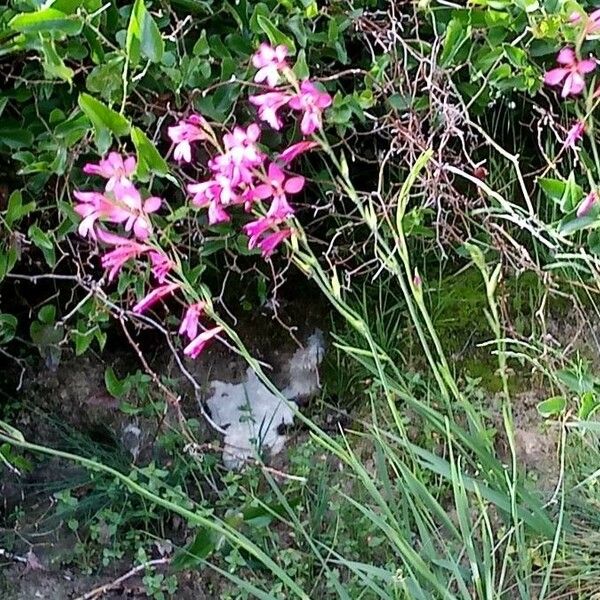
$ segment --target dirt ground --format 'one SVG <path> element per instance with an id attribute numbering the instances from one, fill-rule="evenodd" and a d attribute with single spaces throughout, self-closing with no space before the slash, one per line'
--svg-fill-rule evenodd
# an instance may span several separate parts
<path id="1" fill-rule="evenodd" d="M 95 598 L 115 599 L 148 598 L 140 574 L 129 577 L 122 583 L 101 594 L 86 596 L 90 592 L 114 581 L 131 570 L 134 563 L 132 556 L 89 575 L 72 562 L 73 547 L 77 540 L 65 523 L 47 520 L 56 502 L 51 493 L 65 482 L 85 481 L 87 475 L 83 469 L 61 460 L 41 458 L 30 473 L 18 475 L 0 464 L 0 600 L 65 600 Z M 106 391 L 104 371 L 110 365 L 119 376 L 143 368 L 134 353 L 125 349 L 106 352 L 101 356 L 90 354 L 83 357 L 63 359 L 55 371 L 40 365 L 26 374 L 23 387 L 19 392 L 8 390 L 9 404 L 15 404 L 11 425 L 21 431 L 27 440 L 51 447 L 61 447 L 65 432 L 76 432 L 99 443 L 110 443 L 116 441 L 130 453 L 129 460 L 140 467 L 160 458 L 154 444 L 158 427 L 163 427 L 176 416 L 169 413 L 164 423 L 157 418 L 126 414 L 119 409 L 120 402 Z M 283 365 L 315 328 L 328 328 L 324 310 L 316 308 L 299 311 L 292 306 L 286 306 L 287 314 L 295 315 L 296 323 L 287 323 L 292 329 L 288 331 L 269 313 L 254 316 L 238 323 L 237 330 L 253 355 L 265 363 L 267 371 L 278 386 L 286 385 Z M 210 382 L 216 379 L 236 383 L 241 380 L 247 367 L 244 360 L 216 343 L 195 361 L 186 361 L 186 367 L 200 385 L 204 396 L 210 392 Z M 170 378 L 181 397 L 181 407 L 185 417 L 203 421 L 194 390 L 169 354 L 157 348 L 148 352 L 147 359 L 155 372 Z M 221 589 L 230 585 L 206 570 L 178 573 L 177 599 L 203 600 L 216 597 L 206 589 Z M 201 433 L 209 443 L 220 443 L 218 434 L 205 425 Z M 13 516 L 18 510 L 17 529 Z M 6 520 L 11 515 L 12 528 Z M 168 572 L 162 566 L 157 572 Z"/>
<path id="2" fill-rule="evenodd" d="M 0 600 L 71 600 L 75 598 L 148 598 L 140 574 L 134 575 L 102 594 L 84 596 L 92 591 L 114 581 L 131 570 L 134 563 L 131 557 L 89 576 L 68 560 L 75 540 L 74 535 L 62 524 L 48 532 L 40 529 L 43 516 L 52 509 L 54 500 L 49 492 L 56 483 L 85 477 L 85 473 L 77 467 L 58 460 L 45 460 L 27 476 L 19 477 L 0 465 Z M 60 429 L 46 419 L 38 418 L 40 413 L 50 414 L 64 427 L 101 439 L 108 431 L 130 451 L 132 461 L 141 466 L 156 457 L 153 445 L 157 426 L 157 419 L 128 415 L 117 409 L 120 403 L 106 392 L 103 373 L 109 364 L 120 374 L 140 368 L 134 353 L 123 350 L 104 355 L 64 360 L 55 371 L 43 370 L 28 374 L 24 388 L 17 397 L 20 408 L 12 425 L 21 430 L 27 439 L 51 446 L 60 444 Z M 557 432 L 545 426 L 535 407 L 547 392 L 534 384 L 532 378 L 530 387 L 516 392 L 512 399 L 516 446 L 519 459 L 543 485 L 543 489 L 551 492 L 554 482 L 547 475 L 556 472 Z M 264 317 L 239 324 L 238 329 L 253 355 L 271 366 L 269 370 L 278 386 L 284 384 L 281 366 L 298 347 L 291 337 L 273 318 Z M 214 345 L 198 361 L 185 364 L 206 392 L 211 380 L 239 382 L 247 368 L 244 361 L 221 346 Z M 170 376 L 182 395 L 182 408 L 187 418 L 202 419 L 192 388 L 178 370 L 174 360 L 158 349 L 147 357 L 156 372 Z M 215 581 L 215 574 L 200 571 L 178 573 L 177 599 L 203 600 L 216 597 L 205 590 L 229 584 Z M 328 329 L 324 311 L 315 310 L 313 314 L 306 315 L 293 333 L 300 340 L 305 339 L 315 327 Z M 502 430 L 500 395 L 491 392 L 488 399 L 491 419 L 498 430 Z M 19 530 L 16 534 L 7 527 L 4 518 L 16 510 L 21 510 Z M 206 441 L 216 441 L 214 432 L 206 428 Z M 3 540 L 12 540 L 9 553 L 3 545 Z"/>

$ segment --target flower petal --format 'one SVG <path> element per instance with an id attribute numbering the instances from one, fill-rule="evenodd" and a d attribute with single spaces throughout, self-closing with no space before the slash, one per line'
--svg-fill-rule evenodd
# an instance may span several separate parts
<path id="1" fill-rule="evenodd" d="M 597 63 L 595 59 L 585 59 L 580 61 L 578 65 L 578 72 L 586 74 L 591 72 L 595 70 Z"/>
<path id="2" fill-rule="evenodd" d="M 560 84 L 563 80 L 569 73 L 568 69 L 562 68 L 556 68 L 547 72 L 544 76 L 544 83 L 552 86 Z"/>
<path id="3" fill-rule="evenodd" d="M 585 82 L 583 76 L 576 72 L 572 73 L 566 78 L 564 87 L 563 88 L 562 96 L 565 97 L 569 95 L 576 95 L 580 94 L 583 90 L 585 86 Z"/>
<path id="4" fill-rule="evenodd" d="M 146 199 L 144 203 L 144 210 L 147 212 L 155 212 L 160 208 L 162 203 L 162 199 L 158 197 L 153 196 Z"/>
<path id="5" fill-rule="evenodd" d="M 200 334 L 185 347 L 183 352 L 186 356 L 190 356 L 192 358 L 196 358 L 203 350 L 208 342 L 224 330 L 222 326 L 217 326 Z"/>
<path id="6" fill-rule="evenodd" d="M 305 183 L 305 178 L 301 176 L 295 176 L 287 180 L 284 186 L 285 192 L 293 194 L 300 192 L 303 188 Z"/>
<path id="7" fill-rule="evenodd" d="M 575 53 L 573 49 L 569 47 L 567 47 L 560 50 L 557 57 L 557 62 L 560 64 L 571 65 L 575 63 L 576 59 Z"/>

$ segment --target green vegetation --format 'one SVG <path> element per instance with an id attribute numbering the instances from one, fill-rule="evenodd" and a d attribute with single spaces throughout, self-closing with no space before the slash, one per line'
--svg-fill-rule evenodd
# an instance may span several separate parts
<path id="1" fill-rule="evenodd" d="M 204 597 L 230 599 L 324 598 L 402 600 L 590 599 L 598 595 L 600 437 L 598 183 L 596 62 L 600 18 L 587 3 L 568 0 L 489 0 L 386 3 L 370 0 L 339 1 L 111 0 L 11 0 L 0 8 L 0 352 L 0 580 L 0 596 L 20 598 L 21 578 L 34 570 L 50 578 L 66 569 L 78 583 L 64 598 L 107 584 L 94 598 L 137 581 L 148 598 Z M 289 404 L 279 377 L 291 355 L 317 327 L 325 331 L 327 346 L 318 389 L 296 409 L 283 451 L 273 454 L 256 438 L 242 470 L 223 468 L 224 430 L 205 404 L 214 380 L 238 383 L 249 366 L 270 394 Z M 270 94 L 277 111 L 266 118 L 259 94 Z M 211 180 L 209 191 L 187 188 Z M 103 174 L 107 157 L 120 163 Z"/>

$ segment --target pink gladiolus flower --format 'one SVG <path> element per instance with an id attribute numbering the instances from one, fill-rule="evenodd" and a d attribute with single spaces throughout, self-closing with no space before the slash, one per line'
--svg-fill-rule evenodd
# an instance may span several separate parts
<path id="1" fill-rule="evenodd" d="M 78 228 L 78 233 L 83 237 L 95 237 L 94 225 L 97 220 L 105 220 L 114 223 L 121 223 L 127 220 L 130 215 L 129 211 L 119 207 L 109 198 L 102 193 L 92 192 L 75 191 L 73 194 L 80 203 L 74 207 L 75 212 L 83 218 Z"/>
<path id="2" fill-rule="evenodd" d="M 206 131 L 209 127 L 207 122 L 201 115 L 194 114 L 179 122 L 179 124 L 168 128 L 168 134 L 171 140 L 176 144 L 173 157 L 177 160 L 182 160 L 185 162 L 191 162 L 191 142 L 207 139 Z"/>
<path id="3" fill-rule="evenodd" d="M 125 231 L 134 231 L 136 237 L 143 240 L 147 238 L 152 229 L 147 213 L 154 212 L 160 207 L 162 200 L 156 197 L 151 197 L 143 201 L 138 191 L 129 180 L 121 178 L 115 181 L 114 188 L 111 192 L 106 193 L 74 191 L 74 196 L 80 203 L 73 208 L 83 219 L 78 228 L 79 233 L 84 237 L 89 236 L 93 238 L 95 234 L 93 227 L 96 221 L 101 220 L 116 223 L 125 223 Z"/>
<path id="4" fill-rule="evenodd" d="M 249 236 L 248 248 L 251 249 L 255 248 L 258 244 L 260 237 L 268 230 L 277 224 L 277 220 L 271 217 L 260 217 L 260 218 L 245 225 L 243 227 L 244 232 Z"/>
<path id="5" fill-rule="evenodd" d="M 310 135 L 316 130 L 322 128 L 322 111 L 332 104 L 332 98 L 328 93 L 320 91 L 312 82 L 305 80 L 300 87 L 300 93 L 292 97 L 289 102 L 290 107 L 296 110 L 302 110 L 304 113 L 300 126 L 301 130 L 304 135 Z"/>
<path id="6" fill-rule="evenodd" d="M 208 210 L 208 214 L 209 224 L 212 225 L 220 223 L 229 221 L 232 219 L 229 215 L 224 209 L 220 202 L 221 201 L 216 200 L 209 205 Z"/>
<path id="7" fill-rule="evenodd" d="M 600 8 L 590 13 L 586 25 L 586 33 L 596 34 L 596 33 L 600 32 Z"/>
<path id="8" fill-rule="evenodd" d="M 213 158 L 209 163 L 209 167 L 212 171 L 228 178 L 232 186 L 237 186 L 243 183 L 250 184 L 254 178 L 253 170 L 264 162 L 265 157 L 259 150 L 256 143 L 260 136 L 260 128 L 254 122 L 245 130 L 240 127 L 235 127 L 233 131 L 223 136 L 226 152 Z"/>
<path id="9" fill-rule="evenodd" d="M 259 95 L 254 95 L 249 98 L 250 103 L 258 107 L 258 115 L 261 120 L 267 122 L 273 129 L 277 130 L 281 129 L 283 123 L 277 113 L 277 111 L 287 104 L 292 97 L 286 93 L 274 91 Z"/>
<path id="10" fill-rule="evenodd" d="M 221 200 L 222 188 L 215 180 L 187 185 L 188 191 L 193 194 L 192 203 L 199 208 L 204 208 L 208 207 L 208 212 L 209 224 L 212 225 L 222 222 L 230 221 L 230 217 L 222 205 Z"/>
<path id="11" fill-rule="evenodd" d="M 569 130 L 567 134 L 566 138 L 564 142 L 564 147 L 575 149 L 578 141 L 582 139 L 585 129 L 585 123 L 581 121 L 577 121 Z"/>
<path id="12" fill-rule="evenodd" d="M 544 77 L 544 82 L 548 85 L 555 86 L 563 83 L 561 95 L 564 98 L 570 95 L 577 95 L 581 93 L 585 86 L 584 75 L 594 70 L 596 66 L 596 59 L 590 59 L 578 60 L 572 48 L 564 48 L 558 53 L 557 62 L 566 66 L 556 68 L 548 71 Z"/>
<path id="13" fill-rule="evenodd" d="M 136 166 L 136 159 L 131 156 L 123 158 L 118 152 L 111 152 L 106 159 L 100 160 L 98 164 L 87 163 L 83 168 L 84 173 L 94 175 L 98 175 L 108 180 L 106 187 L 106 191 L 112 191 L 116 183 L 127 181 L 130 176 L 134 173 Z"/>
<path id="14" fill-rule="evenodd" d="M 152 265 L 152 273 L 159 283 L 164 283 L 168 274 L 174 266 L 173 261 L 163 253 L 152 250 L 150 253 L 150 258 Z"/>
<path id="15" fill-rule="evenodd" d="M 204 301 L 199 303 L 193 304 L 188 307 L 182 320 L 179 330 L 180 335 L 186 335 L 191 340 L 197 337 L 198 325 L 199 319 L 203 312 L 205 305 Z"/>
<path id="16" fill-rule="evenodd" d="M 263 258 L 267 258 L 272 255 L 277 248 L 285 239 L 291 235 L 292 231 L 291 229 L 284 229 L 271 234 L 262 239 L 258 244 L 261 249 Z"/>
<path id="17" fill-rule="evenodd" d="M 289 50 L 283 45 L 279 45 L 274 48 L 266 43 L 262 43 L 257 51 L 252 58 L 252 63 L 258 70 L 253 80 L 258 83 L 265 81 L 271 87 L 275 87 L 279 81 L 280 71 L 288 67 L 285 59 Z"/>
<path id="18" fill-rule="evenodd" d="M 125 230 L 130 231 L 133 229 L 135 236 L 142 240 L 147 239 L 152 230 L 151 222 L 148 217 L 148 213 L 156 212 L 161 206 L 162 200 L 157 197 L 150 197 L 143 201 L 139 192 L 129 181 L 125 186 L 119 182 L 115 185 L 114 192 L 115 200 L 130 212 L 125 224 Z"/>
<path id="19" fill-rule="evenodd" d="M 592 209 L 597 202 L 598 198 L 596 192 L 592 191 L 586 197 L 579 206 L 577 210 L 577 217 L 582 217 L 587 215 Z"/>
<path id="20" fill-rule="evenodd" d="M 588 15 L 583 15 L 578 12 L 572 12 L 568 19 L 568 22 L 573 25 L 579 25 L 585 18 L 585 25 L 584 30 L 585 34 L 595 34 L 600 32 L 600 9 L 597 9 Z"/>
<path id="21" fill-rule="evenodd" d="M 313 141 L 301 141 L 290 146 L 279 154 L 278 159 L 286 164 L 290 162 L 299 155 L 314 148 L 318 146 L 318 143 Z"/>
<path id="22" fill-rule="evenodd" d="M 246 224 L 243 228 L 245 232 L 249 237 L 248 248 L 251 250 L 258 246 L 261 249 L 263 257 L 267 257 L 271 255 L 282 241 L 291 235 L 292 231 L 290 228 L 269 233 L 263 238 L 262 235 L 277 225 L 282 220 L 268 216 L 265 217 L 261 217 L 255 221 Z"/>
<path id="23" fill-rule="evenodd" d="M 134 313 L 141 314 L 156 303 L 158 301 L 165 296 L 170 294 L 174 291 L 179 288 L 179 284 L 172 283 L 157 287 L 150 292 L 135 305 L 132 310 Z"/>
<path id="24" fill-rule="evenodd" d="M 271 163 L 268 169 L 267 182 L 257 186 L 247 194 L 250 200 L 263 200 L 273 196 L 273 202 L 268 214 L 269 216 L 281 219 L 285 218 L 294 212 L 287 201 L 286 193 L 293 194 L 300 192 L 303 189 L 305 181 L 304 177 L 296 176 L 288 178 L 277 164 Z"/>
<path id="25" fill-rule="evenodd" d="M 137 242 L 132 239 L 122 237 L 97 228 L 96 232 L 98 239 L 107 244 L 115 246 L 115 248 L 102 256 L 101 261 L 103 268 L 108 269 L 108 281 L 111 282 L 120 271 L 124 264 L 131 259 L 139 257 L 144 253 L 150 251 L 151 247 Z"/>
<path id="26" fill-rule="evenodd" d="M 184 348 L 184 354 L 191 358 L 195 358 L 202 352 L 209 341 L 223 331 L 223 326 L 217 326 L 200 334 L 190 343 Z"/>

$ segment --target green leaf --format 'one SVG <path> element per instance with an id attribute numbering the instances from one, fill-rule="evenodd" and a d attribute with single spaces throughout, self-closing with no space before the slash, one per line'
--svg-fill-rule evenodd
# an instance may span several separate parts
<path id="1" fill-rule="evenodd" d="M 67 15 L 60 11 L 53 8 L 46 8 L 35 12 L 23 13 L 15 15 L 9 23 L 9 27 L 16 31 L 24 33 L 36 33 L 40 32 L 63 33 L 67 35 L 77 35 L 83 27 L 83 23 L 80 17 L 76 15 Z"/>
<path id="2" fill-rule="evenodd" d="M 142 54 L 151 61 L 157 63 L 161 62 L 164 52 L 164 43 L 157 25 L 152 16 L 148 13 L 143 0 L 135 0 L 127 31 L 126 44 L 127 51 L 132 61 L 137 63 L 136 50 L 134 47 L 134 40 L 138 41 Z"/>
<path id="3" fill-rule="evenodd" d="M 94 331 L 82 332 L 75 330 L 72 333 L 75 344 L 75 355 L 78 356 L 82 355 L 89 347 L 91 343 L 94 339 Z"/>
<path id="4" fill-rule="evenodd" d="M 5 313 L 0 313 L 0 345 L 6 344 L 13 339 L 16 333 L 17 322 L 18 323 L 17 319 L 14 315 Z"/>
<path id="5" fill-rule="evenodd" d="M 56 308 L 54 304 L 49 304 L 44 306 L 38 311 L 38 315 L 37 317 L 39 321 L 45 324 L 50 325 L 55 323 L 56 317 Z"/>
<path id="6" fill-rule="evenodd" d="M 566 182 L 557 179 L 551 178 L 539 178 L 538 182 L 540 186 L 546 195 L 552 200 L 558 202 L 562 197 L 564 193 L 566 186 Z"/>
<path id="7" fill-rule="evenodd" d="M 291 53 L 295 53 L 296 50 L 294 42 L 291 38 L 280 31 L 268 17 L 258 14 L 257 17 L 257 22 L 262 31 L 267 35 L 272 45 L 277 45 L 282 44 L 288 47 Z"/>
<path id="8" fill-rule="evenodd" d="M 449 23 L 446 29 L 442 51 L 439 61 L 441 66 L 446 66 L 450 64 L 464 43 L 470 38 L 471 32 L 471 27 L 465 27 L 465 24 L 461 20 L 454 18 Z"/>
<path id="9" fill-rule="evenodd" d="M 297 59 L 294 65 L 293 70 L 297 78 L 301 80 L 309 78 L 309 70 L 306 59 L 305 51 L 302 48 L 298 53 Z"/>
<path id="10" fill-rule="evenodd" d="M 28 130 L 18 127 L 0 125 L 0 143 L 5 145 L 12 149 L 15 149 L 23 147 L 29 147 L 32 145 L 34 137 Z"/>
<path id="11" fill-rule="evenodd" d="M 36 203 L 33 201 L 23 205 L 22 200 L 22 194 L 20 190 L 16 190 L 9 196 L 5 219 L 6 223 L 9 228 L 18 221 L 35 209 Z"/>
<path id="12" fill-rule="evenodd" d="M 110 108 L 100 101 L 85 93 L 79 95 L 78 103 L 80 107 L 92 123 L 94 127 L 98 148 L 101 154 L 105 153 L 110 145 L 110 132 L 118 137 L 124 136 L 130 133 L 130 122 L 122 115 Z"/>
<path id="13" fill-rule="evenodd" d="M 560 206 L 560 209 L 565 213 L 571 212 L 579 203 L 584 194 L 583 189 L 575 181 L 574 173 L 572 171 L 567 181 L 550 178 L 539 178 L 538 183 L 545 194 L 548 198 Z"/>
<path id="14" fill-rule="evenodd" d="M 597 230 L 593 230 L 588 233 L 587 242 L 588 248 L 591 253 L 597 256 L 600 256 L 600 232 Z"/>
<path id="15" fill-rule="evenodd" d="M 597 397 L 595 393 L 591 392 L 586 392 L 581 395 L 580 401 L 580 405 L 578 413 L 579 419 L 584 420 L 590 419 L 593 414 L 597 412 L 600 407 L 600 402 Z"/>
<path id="16" fill-rule="evenodd" d="M 45 324 L 38 321 L 33 321 L 30 326 L 30 335 L 33 342 L 38 346 L 43 348 L 44 347 L 55 345 L 59 343 L 63 338 L 64 330 L 62 326 L 56 326 L 53 324 Z"/>
<path id="17" fill-rule="evenodd" d="M 205 528 L 203 528 L 198 531 L 194 540 L 187 547 L 183 548 L 175 554 L 172 563 L 172 567 L 177 571 L 191 568 L 197 566 L 210 556 L 217 546 L 217 542 L 219 537 L 216 533 Z"/>
<path id="18" fill-rule="evenodd" d="M 210 53 L 210 47 L 207 38 L 206 30 L 203 29 L 198 39 L 194 45 L 191 53 L 195 56 L 208 56 Z"/>
<path id="19" fill-rule="evenodd" d="M 49 236 L 45 233 L 35 224 L 34 224 L 29 227 L 28 236 L 38 248 L 43 249 L 52 249 L 53 245 L 52 241 Z"/>
<path id="20" fill-rule="evenodd" d="M 514 3 L 520 8 L 524 10 L 528 13 L 534 12 L 539 10 L 540 6 L 538 0 L 514 0 Z"/>
<path id="21" fill-rule="evenodd" d="M 570 369 L 563 369 L 556 372 L 555 374 L 558 380 L 566 386 L 571 391 L 577 393 L 583 393 L 593 391 L 594 387 L 594 379 L 589 374 L 585 373 L 576 372 Z"/>
<path id="22" fill-rule="evenodd" d="M 0 281 L 12 270 L 20 256 L 20 253 L 17 248 L 16 244 L 12 244 L 7 248 L 2 248 L 0 245 Z"/>
<path id="23" fill-rule="evenodd" d="M 123 395 L 125 391 L 127 379 L 120 381 L 117 377 L 112 367 L 108 367 L 105 371 L 104 377 L 106 389 L 112 396 L 117 398 Z"/>
<path id="24" fill-rule="evenodd" d="M 138 163 L 137 168 L 138 175 L 143 178 L 148 172 L 160 175 L 166 175 L 169 171 L 169 167 L 152 142 L 139 127 L 133 127 L 131 131 L 131 137 L 136 149 Z"/>
<path id="25" fill-rule="evenodd" d="M 57 53 L 53 40 L 42 40 L 42 51 L 44 59 L 42 64 L 45 72 L 48 77 L 62 79 L 70 83 L 71 83 L 74 73 L 72 69 L 66 66 L 63 60 Z"/>
<path id="26" fill-rule="evenodd" d="M 576 215 L 570 215 L 561 220 L 558 228 L 560 233 L 563 235 L 568 235 L 587 229 L 593 229 L 599 227 L 600 223 L 597 214 L 589 214 L 578 218 Z M 597 208 L 594 213 L 598 212 Z"/>
<path id="27" fill-rule="evenodd" d="M 540 415 L 545 418 L 553 417 L 558 416 L 563 413 L 567 405 L 567 402 L 565 398 L 561 396 L 556 396 L 547 399 L 537 404 L 537 409 Z"/>

